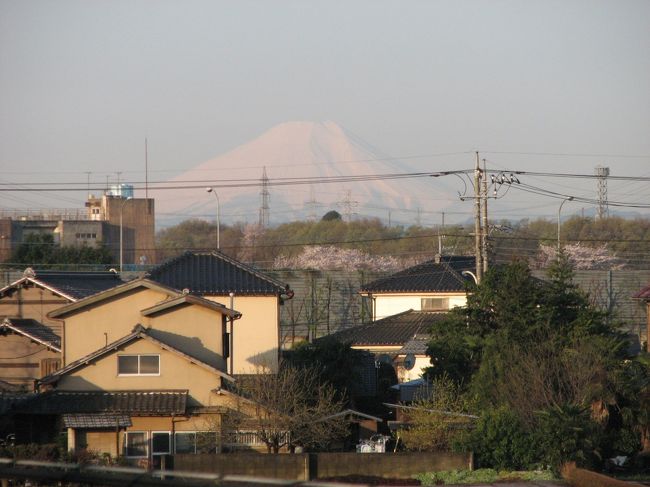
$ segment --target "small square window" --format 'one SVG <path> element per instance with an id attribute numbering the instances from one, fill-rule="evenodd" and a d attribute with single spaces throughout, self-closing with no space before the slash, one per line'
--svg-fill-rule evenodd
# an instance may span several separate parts
<path id="1" fill-rule="evenodd" d="M 118 372 L 120 375 L 129 374 L 138 374 L 138 355 L 123 355 L 118 357 Z"/>
<path id="2" fill-rule="evenodd" d="M 140 367 L 139 374 L 159 374 L 159 355 L 152 355 L 150 356 L 139 356 L 140 362 Z"/>
<path id="3" fill-rule="evenodd" d="M 130 457 L 148 457 L 147 444 L 147 436 L 146 432 L 126 432 L 125 435 L 125 456 Z"/>

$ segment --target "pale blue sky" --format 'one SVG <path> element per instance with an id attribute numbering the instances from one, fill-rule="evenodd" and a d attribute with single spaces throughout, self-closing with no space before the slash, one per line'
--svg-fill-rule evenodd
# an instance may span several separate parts
<path id="1" fill-rule="evenodd" d="M 97 183 L 120 171 L 124 180 L 143 178 L 143 138 L 149 137 L 150 179 L 166 179 L 253 138 L 278 123 L 293 120 L 334 120 L 386 153 L 396 157 L 462 151 L 594 154 L 591 158 L 485 153 L 495 167 L 591 173 L 596 164 L 610 165 L 613 174 L 648 175 L 650 171 L 650 4 L 647 0 L 380 1 L 191 1 L 134 0 L 90 1 L 0 0 L 0 165 L 3 181 L 86 181 L 86 170 Z M 0 193 L 0 207 L 49 206 L 69 207 L 84 194 L 36 195 Z M 412 158 L 407 162 L 419 171 L 471 167 L 472 155 L 443 158 Z M 630 186 L 611 182 L 610 198 L 626 199 Z M 650 182 L 634 187 L 634 199 L 650 201 Z M 537 213 L 553 215 L 555 201 Z M 595 182 L 579 188 L 595 195 Z M 522 207 L 526 199 L 519 195 L 512 205 Z"/>

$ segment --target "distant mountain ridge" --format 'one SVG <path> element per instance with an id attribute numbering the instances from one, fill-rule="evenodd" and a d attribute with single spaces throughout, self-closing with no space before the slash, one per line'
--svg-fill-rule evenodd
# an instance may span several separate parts
<path id="1" fill-rule="evenodd" d="M 324 178 L 414 172 L 405 164 L 387 157 L 353 134 L 332 121 L 320 122 L 294 121 L 277 125 L 251 141 L 205 162 L 173 178 L 170 182 L 191 181 L 205 181 L 207 186 L 214 186 L 219 197 L 222 222 L 257 222 L 261 200 L 261 184 L 235 188 L 219 187 L 220 184 L 232 184 L 233 180 L 252 179 L 261 180 L 264 170 L 271 182 L 276 178 Z M 430 178 L 409 178 L 398 180 L 357 181 L 350 183 L 318 183 L 269 187 L 269 219 L 271 224 L 311 217 L 320 218 L 327 210 L 334 209 L 345 215 L 364 217 L 377 216 L 386 219 L 391 213 L 401 221 L 411 225 L 417 222 L 418 211 L 439 211 L 446 203 L 430 197 L 433 190 Z M 196 189 L 181 189 L 172 191 L 159 191 L 155 194 L 157 215 L 163 226 L 194 216 L 213 219 L 216 212 L 216 202 L 213 196 Z"/>

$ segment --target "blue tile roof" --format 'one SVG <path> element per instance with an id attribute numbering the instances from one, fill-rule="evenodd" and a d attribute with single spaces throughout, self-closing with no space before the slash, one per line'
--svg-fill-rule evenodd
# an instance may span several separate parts
<path id="1" fill-rule="evenodd" d="M 341 342 L 349 343 L 353 346 L 403 346 L 417 335 L 428 333 L 434 322 L 444 319 L 448 314 L 442 313 L 409 310 L 405 312 L 390 316 L 365 325 L 355 326 L 335 333 L 330 336 Z"/>
<path id="2" fill-rule="evenodd" d="M 111 288 L 123 283 L 118 274 L 114 272 L 85 272 L 63 271 L 36 270 L 33 276 L 26 276 L 36 283 L 41 283 L 49 288 L 60 291 L 61 293 L 78 300 Z"/>
<path id="3" fill-rule="evenodd" d="M 148 279 L 175 289 L 187 289 L 192 293 L 203 295 L 223 295 L 232 292 L 236 294 L 261 295 L 280 295 L 286 291 L 287 285 L 249 266 L 235 260 L 219 252 L 186 252 L 180 256 L 172 259 L 154 268 L 148 275 Z"/>
<path id="4" fill-rule="evenodd" d="M 473 282 L 472 278 L 462 274 L 464 270 L 475 271 L 475 257 L 457 256 L 446 256 L 436 260 L 428 261 L 406 269 L 386 277 L 368 283 L 361 288 L 361 292 L 368 293 L 395 292 L 465 292 L 467 282 Z"/>

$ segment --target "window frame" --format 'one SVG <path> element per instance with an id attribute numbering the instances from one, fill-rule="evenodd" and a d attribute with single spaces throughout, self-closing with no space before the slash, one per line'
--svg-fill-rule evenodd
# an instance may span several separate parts
<path id="1" fill-rule="evenodd" d="M 167 455 L 171 453 L 173 449 L 172 440 L 172 432 L 168 431 L 160 430 L 161 431 L 155 430 L 157 431 L 151 431 L 151 441 L 150 439 L 151 447 L 151 456 Z M 163 452 L 158 452 L 154 451 L 154 435 L 167 435 L 168 441 L 168 447 L 167 451 Z"/>
<path id="2" fill-rule="evenodd" d="M 126 458 L 149 458 L 149 449 L 150 451 L 149 442 L 149 436 L 148 431 L 144 430 L 136 430 L 132 431 L 125 431 L 124 436 L 123 453 Z M 144 435 L 144 442 L 143 442 L 145 454 L 143 455 L 129 455 L 129 437 L 136 434 L 140 434 Z"/>
<path id="3" fill-rule="evenodd" d="M 421 297 L 421 303 L 420 307 L 421 311 L 448 311 L 450 308 L 450 304 L 449 297 L 445 296 L 430 296 L 426 297 Z M 439 307 L 434 306 L 433 303 L 439 300 L 444 304 Z M 425 306 L 425 302 L 431 302 L 432 306 L 430 307 Z"/>
<path id="4" fill-rule="evenodd" d="M 154 376 L 161 376 L 161 365 L 160 354 L 124 354 L 118 354 L 117 363 L 117 375 L 120 377 Z M 120 357 L 133 357 L 137 357 L 137 372 L 133 373 L 126 373 L 120 372 Z M 141 357 L 158 357 L 158 371 L 154 373 L 145 373 L 141 372 Z"/>

